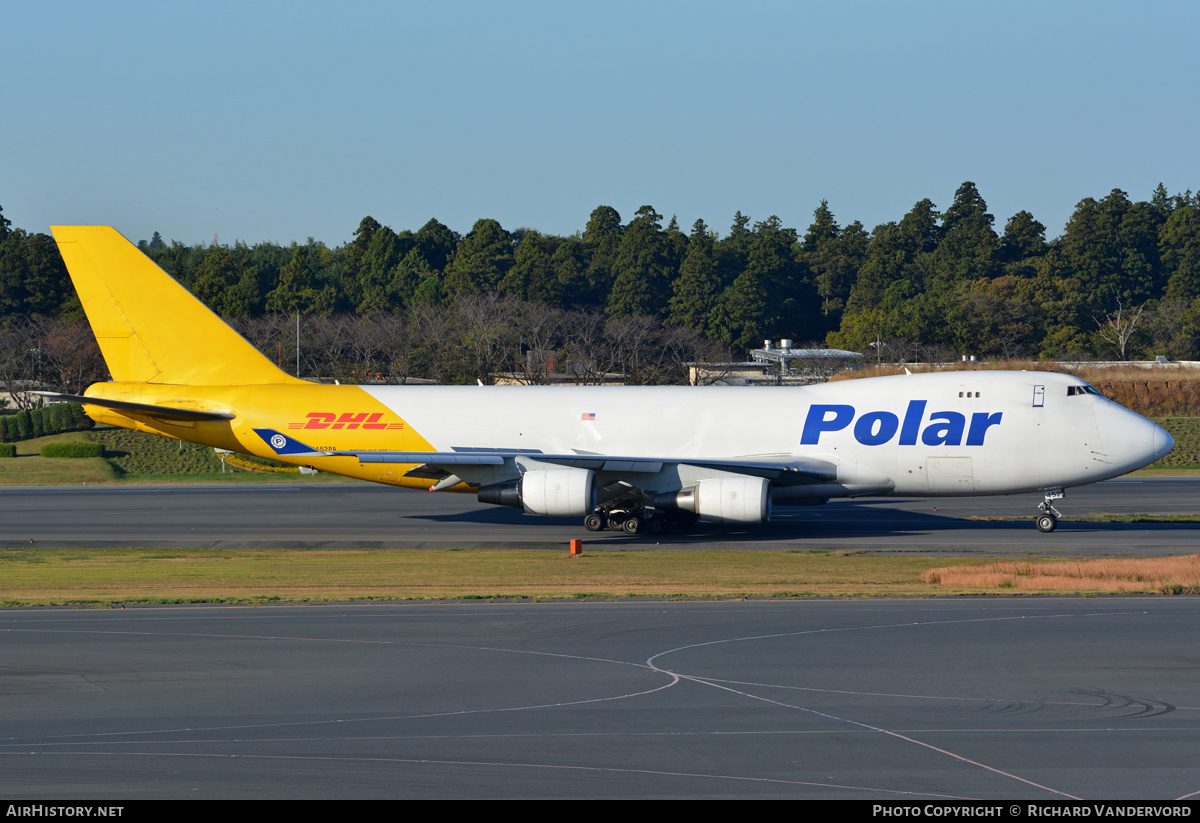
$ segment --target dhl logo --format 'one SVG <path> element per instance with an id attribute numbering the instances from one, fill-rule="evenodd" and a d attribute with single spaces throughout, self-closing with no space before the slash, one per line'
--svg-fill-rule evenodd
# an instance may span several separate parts
<path id="1" fill-rule="evenodd" d="M 391 430 L 404 428 L 404 423 L 387 423 L 379 422 L 383 416 L 382 412 L 357 414 L 350 412 L 344 413 L 339 416 L 335 413 L 325 412 L 315 412 L 305 415 L 309 419 L 304 423 L 288 423 L 289 429 L 356 429 Z"/>

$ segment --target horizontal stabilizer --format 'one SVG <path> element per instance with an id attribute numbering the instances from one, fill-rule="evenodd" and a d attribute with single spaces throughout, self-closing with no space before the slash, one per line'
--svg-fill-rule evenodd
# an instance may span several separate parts
<path id="1" fill-rule="evenodd" d="M 85 396 L 39 391 L 32 392 L 53 401 L 70 402 L 85 405 L 92 405 L 127 412 L 149 415 L 159 419 L 168 420 L 197 421 L 222 421 L 235 419 L 236 415 L 228 412 L 194 410 Z"/>

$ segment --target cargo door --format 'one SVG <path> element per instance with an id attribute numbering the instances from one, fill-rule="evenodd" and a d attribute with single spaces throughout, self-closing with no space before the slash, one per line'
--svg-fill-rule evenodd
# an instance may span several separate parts
<path id="1" fill-rule="evenodd" d="M 959 457 L 950 456 L 948 457 L 928 457 L 926 463 L 929 488 L 929 493 L 935 495 L 972 495 L 975 490 L 972 461 L 969 456 Z"/>

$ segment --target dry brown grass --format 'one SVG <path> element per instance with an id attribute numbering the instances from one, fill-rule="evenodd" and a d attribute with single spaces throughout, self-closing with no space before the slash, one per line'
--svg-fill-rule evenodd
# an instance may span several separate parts
<path id="1" fill-rule="evenodd" d="M 1192 383 L 1200 381 L 1200 369 L 1172 367 L 1157 367 L 1143 368 L 1125 365 L 1115 365 L 1113 366 L 1084 366 L 1068 368 L 1062 370 L 1080 377 L 1090 383 L 1103 382 L 1181 382 Z M 1042 364 L 1042 370 L 1053 370 L 1045 368 L 1056 364 Z"/>
<path id="2" fill-rule="evenodd" d="M 942 367 L 925 364 L 912 364 L 908 365 L 884 364 L 848 370 L 834 376 L 831 381 L 869 377 L 903 374 L 906 368 L 913 373 L 924 373 L 941 371 L 1009 370 L 1014 371 L 1040 371 L 1075 374 L 1088 382 L 1132 382 L 1139 381 L 1162 382 L 1171 381 L 1200 382 L 1200 369 L 1169 367 L 1156 367 L 1144 368 L 1131 365 L 1114 365 L 1102 366 L 1094 365 L 1068 366 L 1055 361 L 1044 361 L 1015 359 L 952 363 Z"/>
<path id="3" fill-rule="evenodd" d="M 1127 365 L 1070 367 L 1051 361 L 1009 360 L 951 364 L 943 369 L 927 365 L 907 367 L 914 373 L 955 370 L 1009 370 L 1044 371 L 1074 374 L 1095 387 L 1108 398 L 1144 416 L 1151 417 L 1181 416 L 1200 414 L 1200 369 L 1162 368 L 1141 368 Z M 904 373 L 904 365 L 880 365 L 847 371 L 834 376 L 831 381 L 891 375 Z"/>
<path id="4" fill-rule="evenodd" d="M 957 566 L 932 569 L 922 574 L 925 582 L 944 587 L 980 589 L 1016 589 L 1028 591 L 1059 592 L 1200 593 L 1200 554 L 1178 557 L 1042 562 L 998 562 L 982 566 Z"/>

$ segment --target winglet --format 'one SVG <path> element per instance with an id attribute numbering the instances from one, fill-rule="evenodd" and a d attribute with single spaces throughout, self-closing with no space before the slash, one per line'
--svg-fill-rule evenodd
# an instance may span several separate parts
<path id="1" fill-rule="evenodd" d="M 59 226 L 51 228 L 114 381 L 123 382 L 149 382 L 174 384 L 245 385 L 305 382 L 282 371 L 113 228 L 104 226 Z"/>

